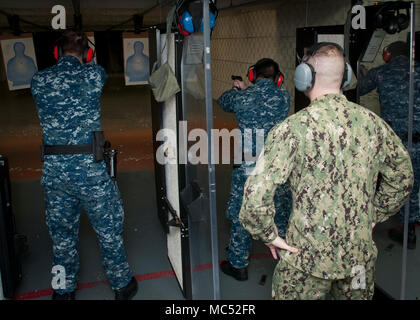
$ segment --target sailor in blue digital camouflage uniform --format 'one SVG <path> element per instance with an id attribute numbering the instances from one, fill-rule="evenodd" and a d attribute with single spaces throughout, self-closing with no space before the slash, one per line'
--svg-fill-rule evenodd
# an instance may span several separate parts
<path id="1" fill-rule="evenodd" d="M 137 293 L 137 282 L 133 276 L 127 261 L 122 237 L 124 214 L 122 199 L 115 181 L 110 178 L 104 161 L 95 162 L 91 151 L 87 153 L 78 153 L 74 150 L 84 145 L 92 145 L 92 131 L 101 131 L 100 118 L 100 96 L 107 77 L 104 68 L 95 64 L 86 64 L 87 60 L 92 59 L 92 52 L 88 52 L 88 38 L 80 31 L 66 30 L 57 42 L 56 51 L 57 64 L 34 74 L 31 89 L 37 108 L 43 135 L 43 146 L 65 146 L 71 154 L 58 153 L 45 155 L 41 183 L 45 189 L 46 221 L 53 244 L 53 265 L 65 269 L 65 284 L 61 283 L 53 293 L 53 300 L 74 300 L 79 267 L 78 242 L 79 221 L 82 207 L 86 211 L 98 239 L 101 252 L 102 265 L 109 280 L 110 286 L 115 292 L 115 300 L 129 300 Z"/>
<path id="2" fill-rule="evenodd" d="M 365 67 L 360 68 L 364 77 L 358 81 L 360 95 L 364 95 L 376 88 L 379 95 L 381 110 L 381 117 L 388 122 L 407 148 L 407 144 L 409 104 L 409 72 L 410 68 L 409 53 L 409 46 L 406 42 L 397 41 L 384 48 L 383 56 L 385 64 L 368 71 Z M 420 166 L 420 65 L 417 61 L 415 65 L 414 88 L 414 108 L 413 131 L 413 141 L 411 158 L 415 176 L 413 190 L 410 196 L 410 204 L 408 234 L 408 249 L 415 249 L 416 245 L 415 223 L 420 221 L 419 194 Z M 402 244 L 403 242 L 403 231 L 399 228 L 389 230 L 389 237 Z M 404 207 L 400 212 L 400 217 L 401 223 L 403 223 L 404 213 Z"/>
<path id="3" fill-rule="evenodd" d="M 234 112 L 238 123 L 238 129 L 242 132 L 244 157 L 241 165 L 233 169 L 230 195 L 227 206 L 227 216 L 232 222 L 230 234 L 230 241 L 227 254 L 228 260 L 221 263 L 221 269 L 224 273 L 240 281 L 248 280 L 247 268 L 252 239 L 250 234 L 243 227 L 239 220 L 239 214 L 241 207 L 245 182 L 255 166 L 255 161 L 250 161 L 246 154 L 258 155 L 271 128 L 283 121 L 288 116 L 290 105 L 290 96 L 287 90 L 281 87 L 284 78 L 277 63 L 271 59 L 265 58 L 260 60 L 248 70 L 248 78 L 254 85 L 249 87 L 242 81 L 234 79 L 234 85 L 232 89 L 223 93 L 217 102 L 225 112 Z M 286 183 L 278 188 L 275 195 L 276 214 L 275 219 L 279 234 L 284 235 L 286 231 L 292 204 L 291 193 Z M 262 141 L 262 145 L 258 145 L 258 129 L 263 131 Z M 252 136 L 246 134 L 252 131 Z"/>

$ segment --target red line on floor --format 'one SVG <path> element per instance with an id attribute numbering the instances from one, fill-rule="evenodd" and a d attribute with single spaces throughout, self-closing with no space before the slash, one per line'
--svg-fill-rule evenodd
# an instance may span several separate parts
<path id="1" fill-rule="evenodd" d="M 36 290 L 31 292 L 16 294 L 12 300 L 28 300 L 33 299 L 40 298 L 52 295 L 53 291 L 52 289 L 45 289 L 41 290 Z M 167 271 L 156 272 L 137 275 L 135 277 L 137 281 L 143 281 L 171 277 L 175 276 L 174 270 L 165 270 Z M 78 291 L 91 288 L 99 285 L 108 283 L 108 281 L 101 281 L 97 282 L 92 282 L 83 284 L 79 284 L 77 288 Z M 250 255 L 249 259 L 257 259 L 270 258 L 272 253 L 262 253 Z M 213 264 L 210 263 L 199 265 L 194 267 L 193 271 L 201 271 L 211 269 Z M 220 264 L 223 260 L 220 260 L 219 263 Z"/>

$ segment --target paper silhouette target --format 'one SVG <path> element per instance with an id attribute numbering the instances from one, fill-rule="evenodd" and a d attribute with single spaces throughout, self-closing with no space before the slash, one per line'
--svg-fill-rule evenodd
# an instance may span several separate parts
<path id="1" fill-rule="evenodd" d="M 150 75 L 149 54 L 149 49 L 148 38 L 124 38 L 124 55 L 125 77 L 125 85 L 132 85 L 147 84 Z"/>
<path id="2" fill-rule="evenodd" d="M 8 82 L 9 90 L 14 90 L 28 88 L 30 87 L 31 81 L 33 76 L 37 70 L 36 59 L 32 36 L 24 37 L 0 40 L 1 44 L 6 73 Z"/>

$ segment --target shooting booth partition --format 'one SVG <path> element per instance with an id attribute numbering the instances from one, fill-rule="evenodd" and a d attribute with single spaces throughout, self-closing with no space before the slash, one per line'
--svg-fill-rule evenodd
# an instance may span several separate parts
<path id="1" fill-rule="evenodd" d="M 415 2 L 395 1 L 366 7 L 366 29 L 355 29 L 351 27 L 352 14 L 350 10 L 346 25 L 297 28 L 296 36 L 296 65 L 300 64 L 298 59 L 303 57 L 306 49 L 318 42 L 326 41 L 338 43 L 343 46 L 346 58 L 352 67 L 355 79 L 350 86 L 344 93 L 348 100 L 363 105 L 380 115 L 379 101 L 376 93 L 373 94 L 373 100 L 362 98 L 359 93 L 356 79 L 360 79 L 360 64 L 369 63 L 383 64 L 382 57 L 382 49 L 385 45 L 398 40 L 410 42 L 410 61 L 409 110 L 407 127 L 408 135 L 408 150 L 411 154 L 412 146 L 414 91 L 414 64 L 415 58 L 414 54 L 415 36 Z M 378 249 L 378 257 L 375 272 L 375 296 L 391 299 L 420 299 L 420 249 L 407 251 L 409 200 L 404 208 L 405 212 L 403 228 L 404 232 L 404 245 L 402 246 L 389 239 L 388 230 L 399 225 L 398 214 L 393 217 L 386 222 L 376 226 L 373 232 L 373 237 Z M 398 12 L 409 12 L 410 23 L 408 37 L 401 40 L 401 34 L 388 34 L 376 24 L 378 12 L 383 12 L 388 9 Z M 304 94 L 295 89 L 295 113 L 304 108 L 311 102 Z"/>
<path id="2" fill-rule="evenodd" d="M 21 280 L 22 276 L 22 268 L 20 258 L 20 254 L 26 245 L 26 240 L 24 236 L 17 234 L 16 227 L 15 218 L 12 211 L 11 192 L 9 172 L 9 166 L 7 157 L 0 155 L 0 301 L 4 298 L 12 298 L 15 294 L 17 286 Z"/>
<path id="3" fill-rule="evenodd" d="M 197 163 L 192 159 L 196 159 L 191 147 L 197 138 L 191 131 L 195 129 L 211 138 L 210 132 L 213 127 L 210 50 L 210 36 L 208 6 L 208 0 L 203 0 L 204 32 L 184 37 L 177 32 L 171 33 L 170 42 L 169 64 L 174 71 L 182 91 L 163 103 L 158 103 L 152 95 L 151 100 L 154 147 L 156 188 L 158 215 L 163 229 L 167 235 L 168 257 L 184 296 L 188 299 L 220 299 L 217 232 L 215 168 L 211 163 L 212 148 L 207 148 L 209 152 L 200 151 L 200 159 L 206 159 Z M 153 28 L 149 32 L 150 58 L 150 68 L 157 61 L 159 66 L 167 61 L 167 49 L 165 29 Z M 212 140 L 202 141 L 207 146 L 212 146 Z"/>

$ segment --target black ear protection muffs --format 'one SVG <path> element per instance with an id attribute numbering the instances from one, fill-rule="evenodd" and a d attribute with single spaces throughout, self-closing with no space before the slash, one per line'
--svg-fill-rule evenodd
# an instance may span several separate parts
<path id="1" fill-rule="evenodd" d="M 376 27 L 381 28 L 389 34 L 394 34 L 402 31 L 409 27 L 409 9 L 407 8 L 405 14 L 399 13 L 399 10 L 393 9 L 395 6 L 392 2 L 390 5 L 382 7 L 376 15 Z"/>
<path id="2" fill-rule="evenodd" d="M 95 55 L 95 53 L 93 49 L 88 45 L 87 44 L 87 48 L 85 48 L 83 53 L 82 58 L 83 63 L 88 63 L 92 61 Z M 53 50 L 54 58 L 57 60 L 61 57 L 63 56 L 63 51 L 60 45 L 57 43 L 54 47 L 54 52 Z M 86 36 L 87 41 L 93 45 L 93 44 Z M 61 40 L 59 39 L 57 42 L 58 42 Z"/>
<path id="3" fill-rule="evenodd" d="M 265 64 L 269 65 L 273 65 L 275 74 L 274 79 L 274 83 L 275 83 L 277 87 L 281 87 L 284 81 L 284 76 L 280 70 L 278 65 L 274 60 L 266 58 L 259 60 L 256 64 L 249 67 L 248 70 L 247 75 L 248 79 L 251 83 L 255 84 L 257 77 L 257 69 L 262 67 Z"/>
<path id="4" fill-rule="evenodd" d="M 177 25 L 182 35 L 186 36 L 198 31 L 199 32 L 203 32 L 202 5 L 200 2 L 198 5 L 193 4 L 191 0 L 182 0 L 178 6 L 177 4 L 176 13 Z M 209 0 L 209 21 L 211 31 L 214 27 L 218 14 L 218 10 L 216 6 L 212 0 Z"/>
<path id="5" fill-rule="evenodd" d="M 316 73 L 312 65 L 305 62 L 301 62 L 297 67 L 295 71 L 294 77 L 294 81 L 296 89 L 301 92 L 309 90 L 313 88 L 315 81 Z M 327 45 L 331 45 L 337 48 L 344 55 L 344 51 L 342 47 L 335 43 L 329 42 L 320 42 L 311 47 L 308 51 L 306 55 L 312 57 L 314 57 L 319 49 Z M 341 86 L 342 89 L 346 87 L 350 84 L 352 77 L 352 69 L 349 63 L 345 61 L 345 64 L 343 78 Z"/>

